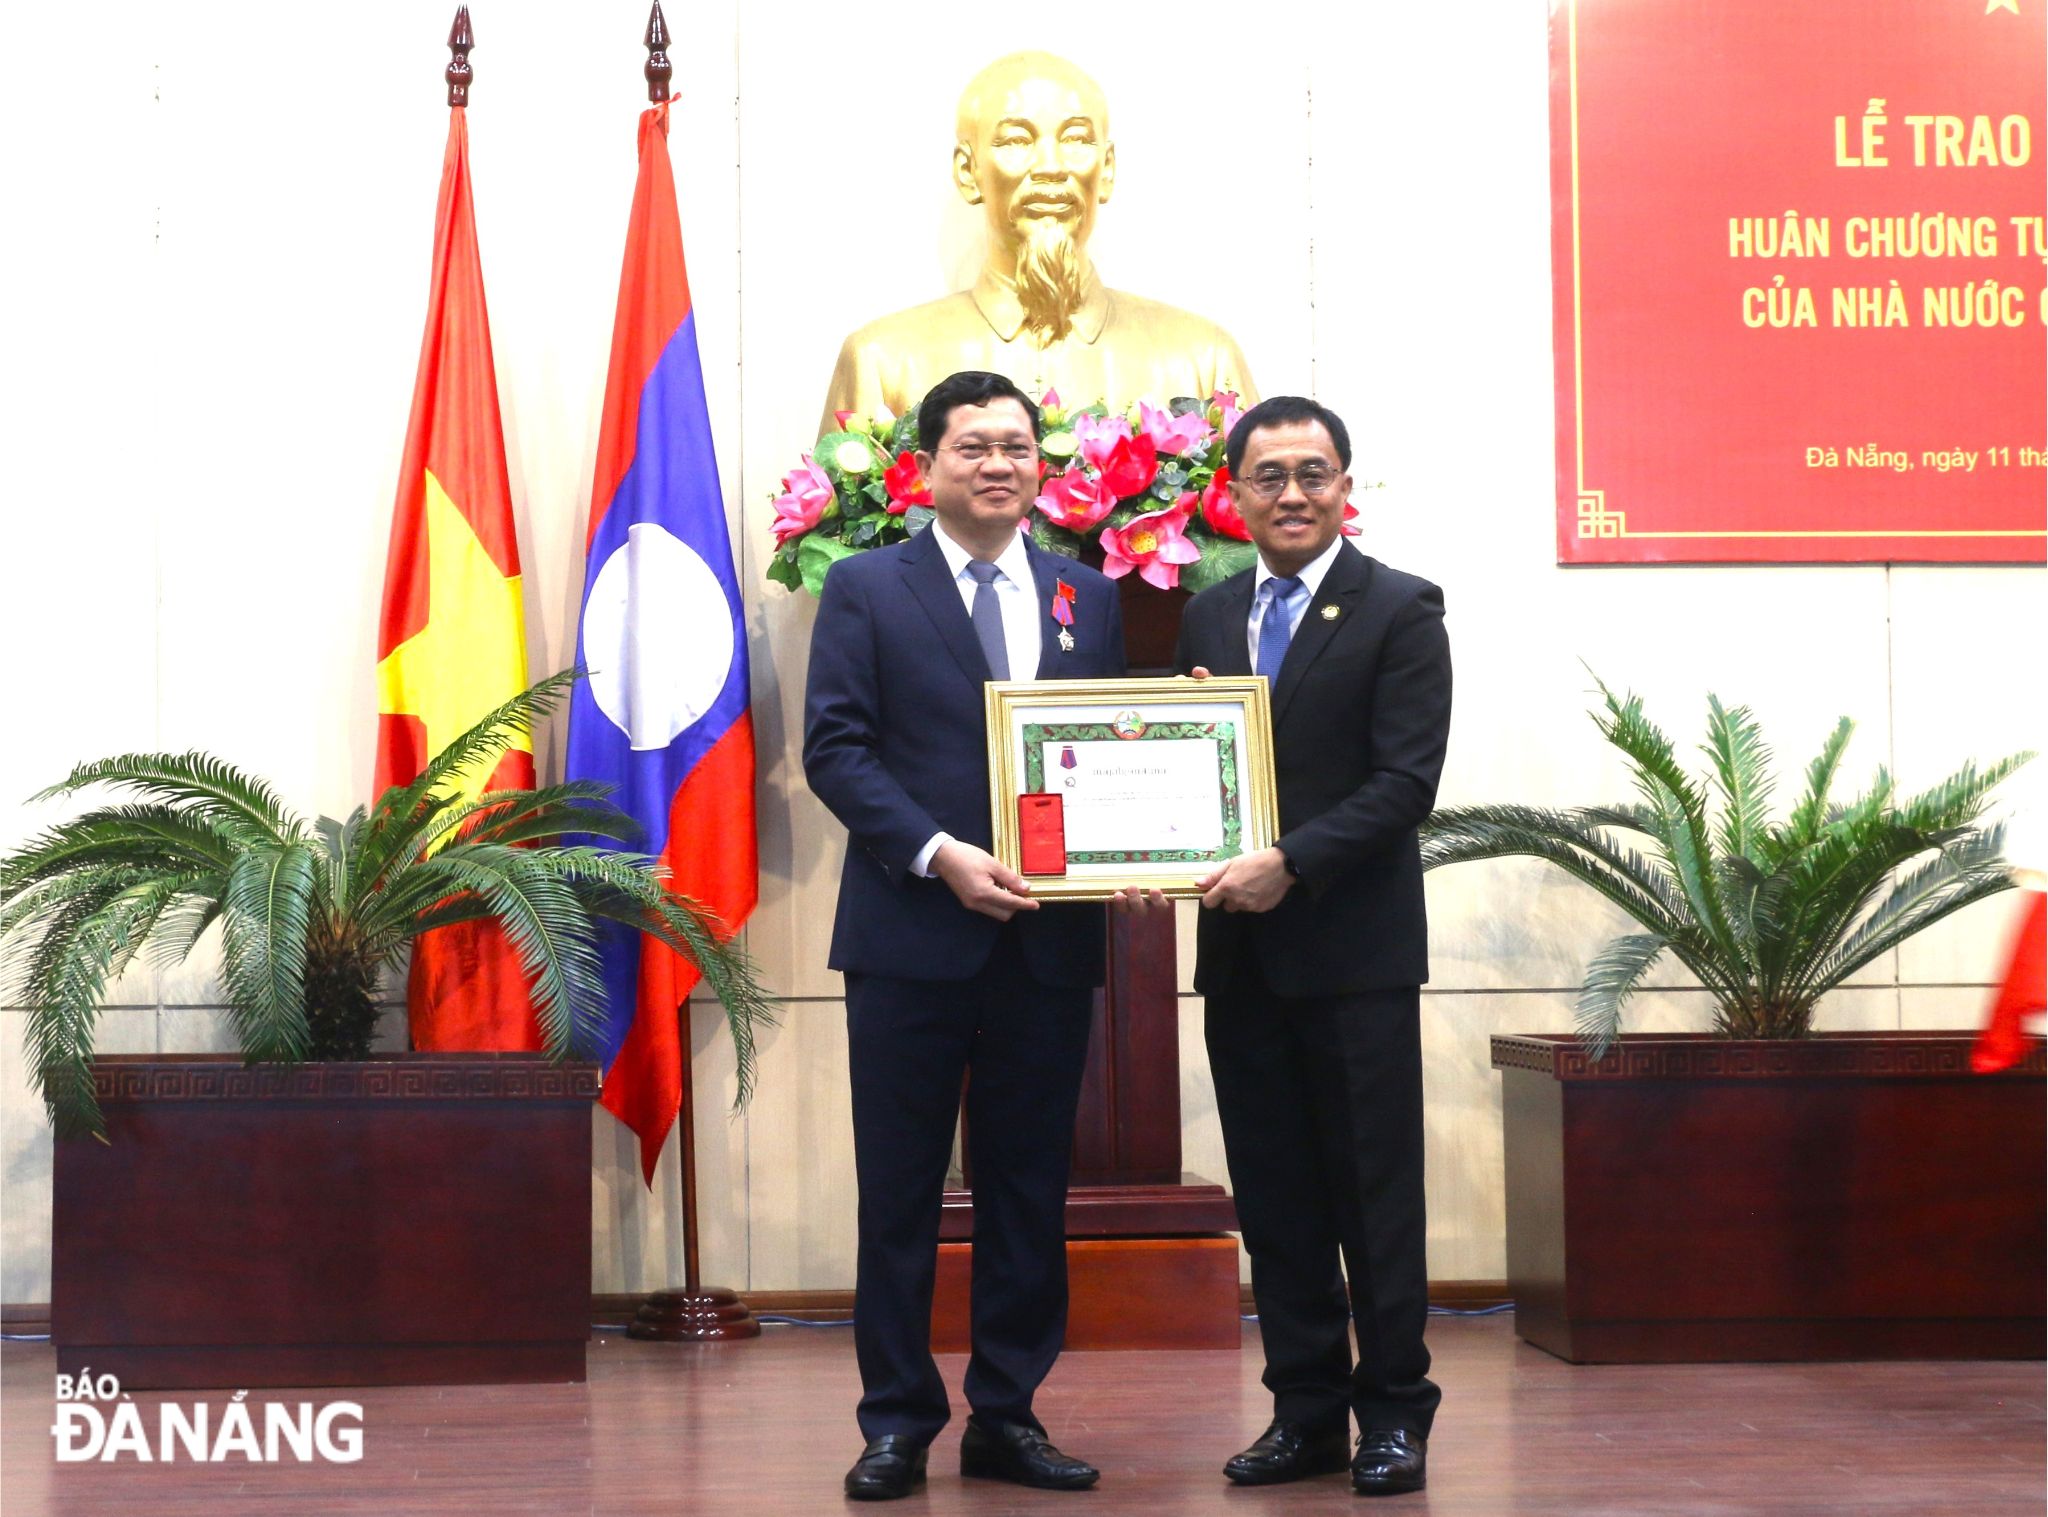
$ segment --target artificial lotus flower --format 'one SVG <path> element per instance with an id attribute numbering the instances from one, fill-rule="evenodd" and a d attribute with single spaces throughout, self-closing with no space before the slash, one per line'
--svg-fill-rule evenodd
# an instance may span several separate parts
<path id="1" fill-rule="evenodd" d="M 1121 578 L 1135 568 L 1143 579 L 1162 590 L 1177 588 L 1181 566 L 1200 560 L 1201 550 L 1183 531 L 1197 501 L 1193 492 L 1184 492 L 1174 506 L 1134 518 L 1121 529 L 1105 527 L 1098 540 L 1105 553 L 1103 573 L 1110 578 Z"/>
<path id="2" fill-rule="evenodd" d="M 1118 500 L 1139 496 L 1149 490 L 1158 474 L 1157 450 L 1150 436 L 1139 435 L 1120 439 L 1114 444 L 1101 468 L 1103 486 Z"/>
<path id="3" fill-rule="evenodd" d="M 1212 393 L 1211 404 L 1218 412 L 1218 431 L 1227 440 L 1243 412 L 1238 405 L 1239 397 L 1235 392 L 1220 390 Z"/>
<path id="4" fill-rule="evenodd" d="M 888 514 L 903 515 L 913 506 L 932 506 L 932 496 L 929 486 L 918 471 L 913 452 L 906 450 L 899 453 L 895 463 L 884 472 L 884 483 L 888 498 L 884 508 Z"/>
<path id="5" fill-rule="evenodd" d="M 1132 431 L 1128 419 L 1120 415 L 1098 417 L 1084 413 L 1073 418 L 1071 427 L 1076 439 L 1080 458 L 1100 472 L 1105 468 L 1116 444 L 1131 437 Z"/>
<path id="6" fill-rule="evenodd" d="M 1036 508 L 1057 525 L 1078 533 L 1093 527 L 1111 512 L 1118 498 L 1083 467 L 1076 465 L 1050 480 L 1035 501 Z"/>
<path id="7" fill-rule="evenodd" d="M 800 535 L 816 527 L 836 501 L 835 491 L 830 480 L 808 454 L 804 454 L 799 468 L 783 480 L 784 494 L 774 499 L 776 518 L 772 527 L 778 546 L 792 537 Z"/>
<path id="8" fill-rule="evenodd" d="M 1341 530 L 1342 536 L 1353 537 L 1362 535 L 1362 529 L 1351 525 L 1351 521 L 1361 514 L 1356 506 L 1347 501 L 1343 509 Z"/>
<path id="9" fill-rule="evenodd" d="M 1214 431 L 1201 414 L 1178 415 L 1140 403 L 1140 431 L 1154 443 L 1156 453 L 1189 456 L 1204 452 L 1214 436 Z"/>
<path id="10" fill-rule="evenodd" d="M 1231 471 L 1225 465 L 1218 468 L 1211 482 L 1202 492 L 1200 503 L 1202 517 L 1209 527 L 1220 536 L 1242 541 L 1251 541 L 1248 529 L 1230 494 Z"/>

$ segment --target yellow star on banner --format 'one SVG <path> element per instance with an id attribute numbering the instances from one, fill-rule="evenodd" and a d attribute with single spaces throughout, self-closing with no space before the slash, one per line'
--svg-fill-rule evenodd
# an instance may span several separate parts
<path id="1" fill-rule="evenodd" d="M 2016 15 L 2020 15 L 2017 0 L 1987 0 L 1985 11 L 1986 16 L 1997 10 L 2004 10 Z"/>
<path id="2" fill-rule="evenodd" d="M 377 671 L 381 712 L 418 716 L 425 728 L 425 751 L 432 756 L 526 685 L 521 578 L 504 576 L 431 471 L 426 474 L 425 518 L 428 537 L 429 604 L 426 624 L 379 663 Z M 481 793 L 491 774 L 486 768 L 466 772 L 456 792 L 466 798 Z M 530 738 L 513 744 L 528 749 Z"/>

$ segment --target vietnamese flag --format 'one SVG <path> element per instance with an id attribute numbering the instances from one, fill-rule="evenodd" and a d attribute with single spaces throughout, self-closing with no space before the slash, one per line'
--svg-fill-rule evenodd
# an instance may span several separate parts
<path id="1" fill-rule="evenodd" d="M 412 781 L 440 749 L 527 685 L 521 576 L 471 195 L 464 107 L 454 106 L 439 194 L 428 310 L 391 530 L 378 643 L 379 722 L 375 777 L 376 790 Z M 426 935 L 415 945 L 408 996 L 412 1042 L 417 1049 L 447 1051 L 529 1050 L 543 1046 L 519 960 L 494 923 L 449 927 Z M 492 774 L 466 777 L 457 789 L 465 795 L 535 784 L 529 735 L 505 752 Z"/>

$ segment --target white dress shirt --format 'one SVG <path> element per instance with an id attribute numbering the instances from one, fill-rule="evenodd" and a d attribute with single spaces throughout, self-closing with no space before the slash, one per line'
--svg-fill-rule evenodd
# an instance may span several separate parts
<path id="1" fill-rule="evenodd" d="M 1298 633 L 1300 622 L 1319 590 L 1320 585 L 1338 553 L 1347 549 L 1347 539 L 1340 534 L 1334 542 L 1297 574 L 1305 593 L 1297 592 L 1289 608 L 1290 624 L 1290 641 Z M 1252 669 L 1258 666 L 1261 625 L 1271 594 L 1266 587 L 1276 577 L 1261 556 L 1255 569 L 1254 590 L 1248 622 L 1248 644 Z"/>
<path id="2" fill-rule="evenodd" d="M 992 581 L 1002 618 L 1005 648 L 1011 680 L 1035 679 L 1041 653 L 1043 611 L 1037 604 L 1037 586 L 1021 531 L 995 561 L 999 576 Z M 934 534 L 970 618 L 977 585 L 966 569 L 973 556 L 949 536 L 942 523 L 935 520 L 929 530 Z M 932 837 L 911 862 L 912 873 L 928 878 L 930 861 L 943 844 L 953 839 L 943 830 Z"/>

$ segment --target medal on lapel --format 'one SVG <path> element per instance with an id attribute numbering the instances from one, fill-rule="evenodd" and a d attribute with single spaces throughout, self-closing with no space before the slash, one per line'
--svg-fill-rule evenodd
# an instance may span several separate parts
<path id="1" fill-rule="evenodd" d="M 1075 640 L 1071 629 L 1074 623 L 1073 603 L 1076 597 L 1075 589 L 1063 580 L 1057 580 L 1049 612 L 1061 629 L 1058 635 L 1058 644 L 1063 652 L 1072 652 L 1075 646 Z"/>

